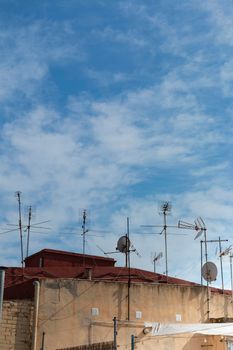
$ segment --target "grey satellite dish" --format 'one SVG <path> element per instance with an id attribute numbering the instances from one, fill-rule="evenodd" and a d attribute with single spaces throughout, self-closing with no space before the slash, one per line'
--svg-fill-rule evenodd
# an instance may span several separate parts
<path id="1" fill-rule="evenodd" d="M 216 280 L 217 276 L 217 269 L 216 265 L 212 262 L 206 262 L 202 267 L 202 271 L 201 269 L 202 275 L 202 276 L 206 281 L 211 282 Z"/>
<path id="2" fill-rule="evenodd" d="M 120 237 L 117 243 L 117 247 L 116 249 L 123 253 L 127 253 L 127 249 L 129 249 L 131 243 L 130 242 L 130 241 L 127 236 L 123 236 L 121 237 Z"/>

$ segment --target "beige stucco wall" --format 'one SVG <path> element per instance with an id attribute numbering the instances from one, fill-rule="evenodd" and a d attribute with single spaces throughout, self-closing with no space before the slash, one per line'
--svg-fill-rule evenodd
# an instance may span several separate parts
<path id="1" fill-rule="evenodd" d="M 0 322 L 0 350 L 30 350 L 31 348 L 32 321 L 33 317 L 33 302 L 29 300 L 14 300 L 10 301 L 4 301 L 3 306 L 3 310 L 2 319 Z"/>
<path id="2" fill-rule="evenodd" d="M 120 349 L 131 349 L 131 334 L 137 335 L 135 348 L 146 349 L 173 350 L 190 350 L 205 349 L 204 345 L 209 345 L 213 344 L 212 349 L 221 350 L 225 349 L 226 342 L 220 342 L 220 338 L 214 337 L 195 336 L 187 335 L 172 337 L 163 337 L 157 338 L 142 334 L 144 322 L 154 322 L 175 323 L 178 316 L 182 323 L 194 323 L 205 322 L 207 318 L 207 296 L 206 289 L 202 287 L 192 287 L 161 284 L 148 284 L 140 283 L 131 285 L 130 292 L 131 297 L 130 310 L 130 322 L 126 321 L 127 317 L 127 283 L 101 282 L 67 279 L 61 280 L 45 280 L 41 283 L 37 350 L 39 350 L 41 345 L 42 333 L 45 332 L 45 349 L 53 350 L 61 348 L 113 340 L 113 316 L 118 318 L 118 335 L 117 339 Z M 210 318 L 233 317 L 233 307 L 229 296 L 213 293 L 210 297 Z M 92 315 L 92 308 L 98 308 L 99 315 Z M 141 311 L 142 319 L 136 319 L 136 311 Z"/>

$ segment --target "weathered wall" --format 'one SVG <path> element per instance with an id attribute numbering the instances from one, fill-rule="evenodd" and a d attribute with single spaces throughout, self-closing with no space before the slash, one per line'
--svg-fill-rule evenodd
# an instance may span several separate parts
<path id="1" fill-rule="evenodd" d="M 15 300 L 11 301 L 4 301 L 3 306 L 3 317 L 1 322 L 0 320 L 0 350 L 30 350 L 31 348 L 32 318 L 33 320 L 33 302 L 29 300 Z"/>
<path id="2" fill-rule="evenodd" d="M 82 345 L 75 347 L 70 348 L 56 349 L 59 350 L 114 350 L 114 347 L 113 342 L 103 342 L 101 343 L 96 343 L 89 345 Z"/>
<path id="3" fill-rule="evenodd" d="M 146 284 L 140 283 L 131 285 L 130 322 L 127 321 L 127 283 L 85 281 L 81 280 L 64 279 L 62 280 L 46 280 L 42 282 L 40 300 L 38 343 L 37 350 L 40 349 L 42 335 L 45 331 L 45 348 L 50 350 L 113 340 L 113 316 L 118 318 L 118 344 L 121 349 L 131 349 L 131 334 L 137 335 L 135 348 L 145 349 L 174 350 L 192 350 L 203 349 L 203 345 L 213 345 L 212 349 L 221 350 L 225 349 L 225 343 L 216 337 L 206 337 L 198 335 L 193 336 L 189 335 L 165 338 L 167 337 L 154 338 L 143 334 L 144 322 L 156 322 L 173 323 L 177 322 L 188 323 L 194 323 L 205 322 L 207 318 L 207 296 L 206 289 L 202 287 L 192 287 L 161 284 Z M 210 300 L 210 318 L 233 317 L 233 307 L 230 296 L 212 293 Z M 143 313 L 141 318 L 136 318 L 136 311 Z M 98 315 L 93 315 L 93 308 L 98 309 Z"/>

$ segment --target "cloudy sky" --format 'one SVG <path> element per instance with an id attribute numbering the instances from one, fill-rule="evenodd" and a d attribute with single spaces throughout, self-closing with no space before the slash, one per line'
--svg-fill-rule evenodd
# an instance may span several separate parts
<path id="1" fill-rule="evenodd" d="M 30 253 L 46 248 L 65 249 L 82 253 L 81 212 L 85 208 L 88 212 L 87 254 L 98 254 L 115 250 L 117 240 L 126 230 L 126 217 L 130 217 L 130 232 L 132 241 L 142 257 L 132 254 L 132 264 L 136 267 L 153 270 L 152 258 L 155 253 L 164 252 L 164 235 L 146 234 L 159 232 L 160 228 L 142 228 L 141 224 L 160 225 L 164 221 L 158 211 L 161 201 L 171 201 L 172 211 L 167 224 L 176 225 L 179 219 L 192 222 L 200 215 L 206 223 L 208 239 L 228 239 L 223 248 L 232 243 L 233 209 L 232 152 L 233 104 L 233 3 L 229 0 L 196 0 L 176 2 L 172 0 L 118 0 L 81 0 L 33 1 L 0 0 L 0 106 L 1 128 L 0 158 L 1 224 L 1 265 L 20 265 L 20 244 L 18 231 L 3 233 L 18 223 L 17 200 L 14 194 L 19 189 L 22 193 L 22 223 L 27 224 L 27 209 L 30 204 L 34 212 L 33 223 L 51 220 L 42 225 L 50 229 L 31 232 Z M 195 231 L 174 230 L 169 232 L 188 235 L 168 235 L 168 270 L 171 275 L 200 282 L 200 240 L 194 240 Z M 208 259 L 219 265 L 216 243 L 208 243 Z M 224 257 L 225 284 L 229 286 L 229 257 Z M 156 267 L 158 272 L 165 272 L 164 256 Z M 114 254 L 119 266 L 124 264 L 124 256 Z M 26 235 L 24 231 L 24 249 L 26 245 Z M 219 278 L 215 285 L 222 284 Z"/>

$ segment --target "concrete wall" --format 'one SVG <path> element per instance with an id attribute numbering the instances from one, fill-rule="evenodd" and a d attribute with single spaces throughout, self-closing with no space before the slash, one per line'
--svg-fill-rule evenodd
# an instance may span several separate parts
<path id="1" fill-rule="evenodd" d="M 0 350 L 30 350 L 31 348 L 32 318 L 33 320 L 33 302 L 29 300 L 15 300 L 13 301 L 4 301 L 3 306 L 3 317 L 0 323 Z"/>
<path id="2" fill-rule="evenodd" d="M 133 333 L 136 337 L 135 349 L 181 350 L 191 350 L 204 349 L 207 345 L 216 350 L 225 350 L 226 343 L 217 337 L 211 337 L 186 335 L 173 337 L 153 337 L 143 334 L 144 322 L 183 323 L 198 323 L 207 321 L 207 297 L 206 288 L 169 285 L 163 284 L 153 284 L 133 283 L 130 289 L 130 321 L 127 321 L 128 300 L 127 283 L 101 282 L 68 279 L 52 280 L 43 280 L 41 286 L 39 316 L 38 345 L 36 350 L 39 350 L 43 332 L 45 332 L 45 349 L 53 350 L 81 345 L 104 342 L 113 340 L 113 316 L 118 318 L 118 341 L 119 349 L 131 349 L 131 337 Z M 210 318 L 233 317 L 233 307 L 230 296 L 213 293 L 210 297 Z M 136 318 L 140 315 L 141 311 L 141 318 Z"/>

